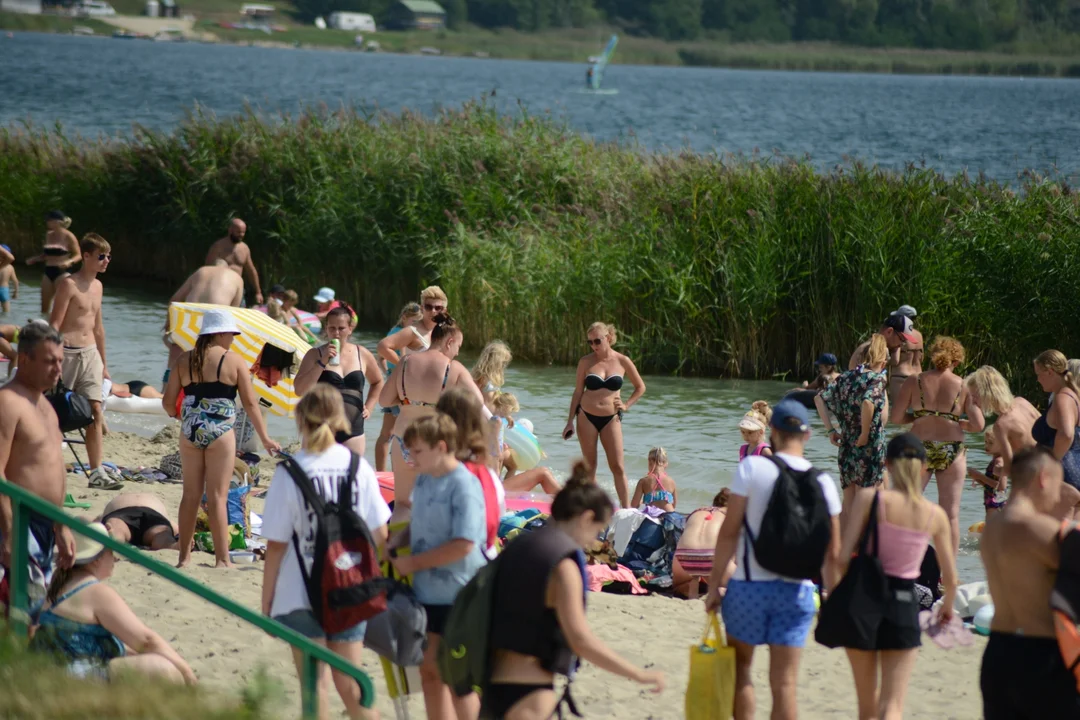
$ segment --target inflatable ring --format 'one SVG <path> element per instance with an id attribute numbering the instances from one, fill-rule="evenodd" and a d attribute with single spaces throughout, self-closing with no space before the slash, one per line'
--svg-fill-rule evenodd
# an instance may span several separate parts
<path id="1" fill-rule="evenodd" d="M 518 471 L 525 471 L 535 468 L 543 457 L 543 453 L 537 437 L 530 431 L 526 420 L 517 420 L 512 428 L 506 428 L 504 435 L 504 442 L 511 449 Z"/>
<path id="2" fill-rule="evenodd" d="M 819 391 L 807 389 L 797 389 L 786 393 L 782 399 L 789 399 L 794 400 L 809 409 L 815 409 L 815 399 Z"/>

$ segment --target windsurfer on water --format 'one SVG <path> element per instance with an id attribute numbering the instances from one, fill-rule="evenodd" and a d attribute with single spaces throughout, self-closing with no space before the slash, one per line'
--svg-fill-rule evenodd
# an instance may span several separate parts
<path id="1" fill-rule="evenodd" d="M 592 87 L 593 73 L 593 69 L 591 66 L 587 69 L 586 78 L 586 83 L 587 87 Z"/>

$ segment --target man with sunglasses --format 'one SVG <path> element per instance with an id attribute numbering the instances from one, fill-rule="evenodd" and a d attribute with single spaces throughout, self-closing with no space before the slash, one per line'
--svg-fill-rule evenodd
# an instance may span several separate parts
<path id="1" fill-rule="evenodd" d="M 122 487 L 123 483 L 102 468 L 103 450 L 104 418 L 102 405 L 104 380 L 110 377 L 106 367 L 105 334 L 102 319 L 103 286 L 96 276 L 106 270 L 111 259 L 111 247 L 105 239 L 94 233 L 89 233 L 81 239 L 82 266 L 79 271 L 60 280 L 49 323 L 63 334 L 63 352 L 62 381 L 67 388 L 87 398 L 92 406 L 94 421 L 86 430 L 86 445 L 90 469 L 90 487 L 113 490 Z"/>
<path id="2" fill-rule="evenodd" d="M 377 356 L 396 366 L 408 353 L 426 350 L 430 345 L 430 335 L 435 326 L 435 317 L 447 312 L 448 301 L 445 292 L 438 286 L 429 286 L 422 291 L 421 296 L 422 317 L 419 322 L 381 340 L 377 347 Z"/>

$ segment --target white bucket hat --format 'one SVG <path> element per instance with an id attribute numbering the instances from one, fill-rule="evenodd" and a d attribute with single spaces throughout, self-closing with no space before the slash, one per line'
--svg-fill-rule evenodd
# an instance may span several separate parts
<path id="1" fill-rule="evenodd" d="M 232 315 L 219 310 L 208 310 L 203 313 L 200 327 L 199 336 L 222 334 L 230 334 L 237 335 L 241 334 Z"/>
<path id="2" fill-rule="evenodd" d="M 89 564 L 99 557 L 105 549 L 104 545 L 86 536 L 79 533 L 73 533 L 75 541 L 75 558 L 74 562 L 76 566 L 81 566 Z M 109 534 L 106 526 L 99 522 L 88 523 L 88 527 L 93 529 L 105 535 Z"/>
<path id="3" fill-rule="evenodd" d="M 323 303 L 328 303 L 335 300 L 335 291 L 331 288 L 323 286 L 313 298 L 316 302 Z"/>

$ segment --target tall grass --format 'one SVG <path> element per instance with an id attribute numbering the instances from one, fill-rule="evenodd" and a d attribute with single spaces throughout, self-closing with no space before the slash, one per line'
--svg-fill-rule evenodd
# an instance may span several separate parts
<path id="1" fill-rule="evenodd" d="M 780 158 L 648 154 L 633 148 L 594 143 L 554 123 L 524 114 L 509 120 L 482 106 L 471 105 L 429 118 L 408 114 L 371 117 L 312 110 L 294 118 L 217 120 L 196 114 L 171 136 L 138 129 L 131 140 L 87 142 L 36 127 L 0 133 L 0 231 L 23 257 L 40 243 L 42 210 L 60 206 L 75 219 L 75 232 L 100 231 L 115 245 L 111 273 L 159 280 L 164 291 L 180 283 L 233 214 L 244 218 L 264 282 L 281 281 L 307 294 L 325 283 L 358 302 L 364 325 L 383 328 L 424 282 L 442 283 L 473 347 L 501 336 L 521 359 L 571 364 L 584 353 L 584 329 L 597 318 L 617 323 L 623 348 L 647 371 L 765 378 L 786 371 L 808 372 L 813 358 L 826 349 L 843 356 L 901 302 L 915 305 L 924 335 L 953 334 L 968 346 L 970 364 L 992 362 L 1030 387 L 1030 359 L 1046 347 L 1080 352 L 1076 300 L 1080 295 L 1078 196 L 1072 189 L 1026 172 L 1013 190 L 982 178 L 948 177 L 913 166 L 898 174 L 854 163 L 822 174 L 808 164 Z"/>

